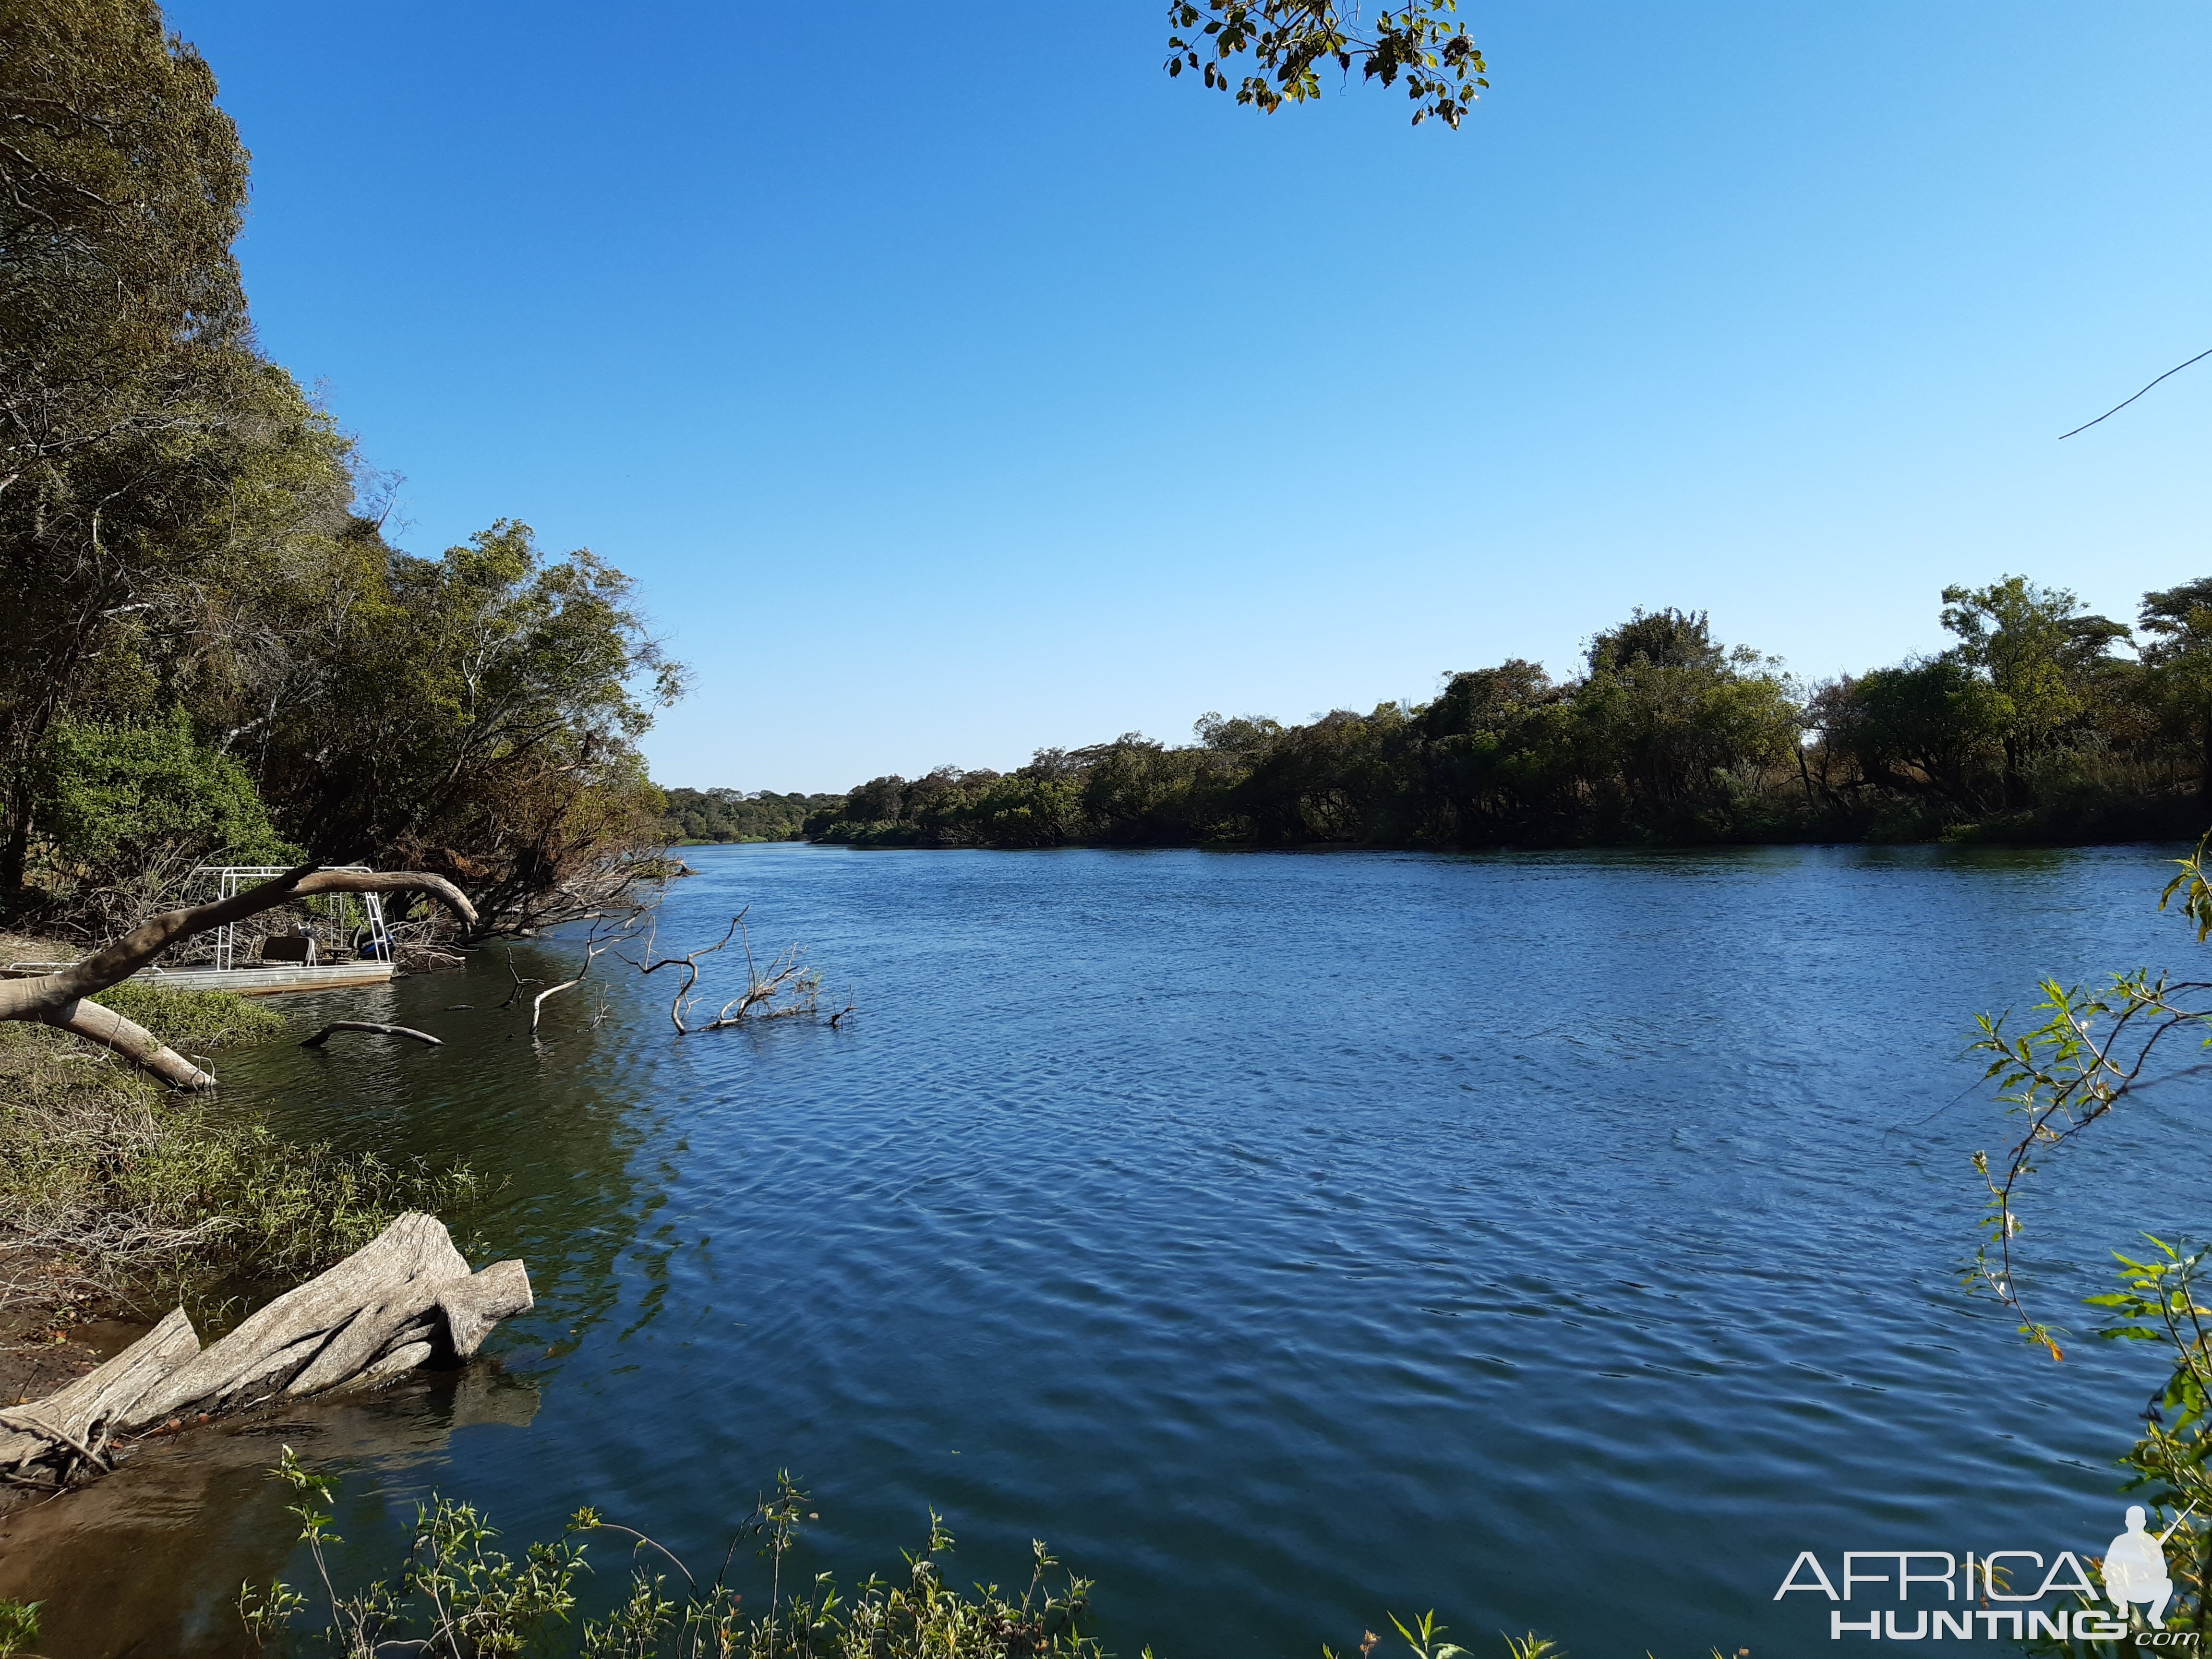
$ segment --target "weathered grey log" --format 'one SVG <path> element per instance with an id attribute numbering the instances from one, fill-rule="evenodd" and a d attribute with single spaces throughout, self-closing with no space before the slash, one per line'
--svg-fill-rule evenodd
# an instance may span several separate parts
<path id="1" fill-rule="evenodd" d="M 72 1462 L 89 1453 L 96 1462 L 100 1446 L 118 1417 L 130 1409 L 167 1374 L 199 1351 L 199 1344 L 186 1315 L 175 1310 L 136 1344 L 95 1370 L 33 1403 L 0 1411 L 0 1424 L 14 1432 L 0 1433 L 0 1472 L 41 1462 L 55 1465 L 58 1478 L 70 1473 Z"/>
<path id="2" fill-rule="evenodd" d="M 104 1443 L 174 1419 L 236 1409 L 281 1395 L 292 1399 L 380 1382 L 433 1360 L 454 1364 L 475 1355 L 494 1324 L 533 1305 L 526 1271 L 520 1261 L 502 1261 L 474 1273 L 435 1218 L 409 1212 L 369 1243 L 318 1278 L 271 1302 L 204 1352 L 183 1310 L 173 1311 L 144 1338 L 86 1376 L 40 1401 L 0 1413 L 0 1473 L 21 1480 L 35 1470 L 56 1484 L 103 1468 Z"/>
<path id="3" fill-rule="evenodd" d="M 352 1032 L 406 1037 L 430 1046 L 442 1046 L 443 1040 L 412 1028 L 389 1024 L 342 1020 L 331 1022 L 299 1044 L 302 1048 L 320 1048 L 334 1033 Z"/>

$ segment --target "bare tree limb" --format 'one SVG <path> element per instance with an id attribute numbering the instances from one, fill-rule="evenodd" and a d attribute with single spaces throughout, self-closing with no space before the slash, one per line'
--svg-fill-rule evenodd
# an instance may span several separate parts
<path id="1" fill-rule="evenodd" d="M 520 997 L 524 986 L 529 984 L 543 984 L 542 981 L 533 978 L 526 979 L 518 974 L 514 967 L 512 949 L 506 951 L 506 961 L 513 984 L 508 997 L 498 1006 L 501 1012 L 511 1006 Z"/>
<path id="2" fill-rule="evenodd" d="M 700 978 L 699 958 L 723 950 L 742 927 L 745 909 L 735 915 L 722 938 L 716 943 L 679 957 L 652 958 L 657 932 L 657 918 L 648 923 L 641 959 L 623 955 L 622 958 L 647 976 L 665 967 L 681 965 L 686 975 L 672 1003 L 671 1019 L 679 1035 L 689 1034 L 684 1017 L 690 1006 L 690 993 Z"/>
<path id="3" fill-rule="evenodd" d="M 682 956 L 656 957 L 657 919 L 647 914 L 629 917 L 623 927 L 593 946 L 592 955 L 611 948 L 617 958 L 647 976 L 668 967 L 681 968 L 684 975 L 671 1001 L 670 1018 L 678 1034 L 685 1036 L 727 1028 L 754 1019 L 783 1018 L 817 1013 L 822 975 L 805 965 L 804 946 L 787 946 L 763 970 L 753 951 L 745 920 L 749 907 L 734 915 L 721 939 Z M 702 959 L 724 950 L 735 939 L 741 942 L 746 956 L 747 986 L 739 995 L 725 1002 L 712 1020 L 693 1024 L 690 1016 L 701 998 L 696 990 L 702 975 Z M 835 1018 L 840 1020 L 853 1010 L 848 1007 Z M 623 945 L 640 946 L 634 954 Z"/>
<path id="4" fill-rule="evenodd" d="M 0 1020 L 40 1021 L 99 1042 L 179 1089 L 213 1087 L 216 1079 L 168 1048 L 144 1028 L 85 999 L 124 980 L 155 960 L 171 944 L 302 897 L 329 892 L 427 891 L 441 900 L 473 926 L 477 915 L 466 896 L 444 878 L 422 872 L 376 872 L 303 866 L 222 901 L 157 915 L 106 946 L 52 974 L 0 981 Z"/>
<path id="5" fill-rule="evenodd" d="M 320 1048 L 334 1033 L 352 1032 L 405 1037 L 429 1046 L 442 1046 L 442 1039 L 411 1028 L 390 1024 L 349 1021 L 335 1021 L 327 1024 L 298 1045 L 302 1048 Z"/>
<path id="6" fill-rule="evenodd" d="M 544 1005 L 549 998 L 572 988 L 587 976 L 593 963 L 601 953 L 611 948 L 616 942 L 613 938 L 588 941 L 584 965 L 571 980 L 550 986 L 538 993 L 532 1001 L 531 1030 L 533 1036 L 537 1034 Z"/>

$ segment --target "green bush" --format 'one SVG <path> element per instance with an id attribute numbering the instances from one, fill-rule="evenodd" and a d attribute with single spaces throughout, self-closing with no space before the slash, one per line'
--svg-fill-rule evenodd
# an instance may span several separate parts
<path id="1" fill-rule="evenodd" d="M 781 1571 L 803 1521 L 817 1518 L 788 1474 L 780 1474 L 775 1498 L 758 1503 L 730 1550 L 750 1540 L 770 1564 L 765 1610 L 750 1614 L 722 1577 L 704 1584 L 660 1545 L 587 1509 L 578 1510 L 561 1540 L 530 1544 L 520 1561 L 489 1547 L 499 1535 L 476 1508 L 437 1497 L 417 1510 L 408 1556 L 397 1581 L 380 1580 L 351 1595 L 333 1588 L 324 1546 L 339 1541 L 331 1528 L 335 1478 L 307 1472 L 289 1446 L 272 1474 L 289 1486 L 329 1610 L 321 1646 L 355 1659 L 401 1649 L 456 1659 L 490 1654 L 567 1651 L 586 1659 L 1107 1659 L 1096 1641 L 1080 1632 L 1091 1583 L 1069 1573 L 1057 1591 L 1045 1583 L 1057 1562 L 1036 1542 L 1030 1585 L 1018 1601 L 988 1585 L 965 1593 L 944 1583 L 940 1559 L 954 1542 L 933 1513 L 925 1550 L 907 1556 L 902 1583 L 872 1577 L 842 1594 L 827 1573 L 782 1595 Z M 578 1605 L 577 1576 L 589 1571 L 585 1538 L 607 1533 L 628 1540 L 634 1565 L 627 1593 L 602 1622 L 586 1620 L 571 1644 L 554 1645 L 556 1626 L 568 1626 Z M 258 1649 L 282 1648 L 309 1598 L 280 1580 L 241 1586 L 235 1606 Z M 682 1574 L 682 1585 L 672 1584 L 663 1565 Z"/>
<path id="2" fill-rule="evenodd" d="M 204 861 L 295 865 L 305 855 L 278 835 L 248 773 L 235 760 L 197 742 L 189 719 L 179 710 L 166 719 L 141 726 L 61 721 L 46 736 L 34 774 L 33 877 L 62 918 L 91 938 L 109 938 L 176 902 L 191 870 Z"/>
<path id="3" fill-rule="evenodd" d="M 278 836 L 246 770 L 234 760 L 196 742 L 189 718 L 179 709 L 163 720 L 134 726 L 62 721 L 52 729 L 42 750 L 34 824 L 52 860 L 67 868 L 109 874 L 157 852 L 185 848 L 195 858 L 227 851 L 241 862 L 295 861 L 301 854 Z"/>
<path id="4" fill-rule="evenodd" d="M 221 1287 L 294 1283 L 367 1243 L 401 1211 L 418 1208 L 453 1217 L 476 1196 L 479 1182 L 465 1165 L 403 1164 L 284 1140 L 262 1123 L 240 1120 L 202 1097 L 168 1092 L 107 1054 L 90 1052 L 67 1034 L 31 1023 L 0 1023 L 0 1260 L 12 1249 L 59 1256 L 85 1276 L 149 1300 L 198 1296 Z"/>
<path id="5" fill-rule="evenodd" d="M 0 1659 L 13 1659 L 14 1656 L 28 1654 L 40 1637 L 39 1603 L 24 1604 L 0 1599 Z"/>
<path id="6" fill-rule="evenodd" d="M 282 1014 L 258 1001 L 228 992 L 179 990 L 134 979 L 96 994 L 91 1000 L 151 1030 L 170 1046 L 182 1051 L 197 1052 L 274 1040 L 289 1030 L 289 1023 Z"/>
<path id="7" fill-rule="evenodd" d="M 787 1471 L 740 1526 L 715 1579 L 704 1583 L 661 1544 L 588 1508 L 577 1510 L 560 1540 L 531 1543 L 519 1560 L 489 1547 L 500 1535 L 475 1507 L 438 1496 L 417 1506 L 408 1553 L 398 1575 L 346 1595 L 335 1587 L 325 1546 L 343 1541 L 331 1529 L 337 1478 L 309 1472 L 289 1445 L 270 1475 L 289 1487 L 327 1613 L 316 1650 L 363 1659 L 392 1650 L 459 1659 L 496 1654 L 570 1654 L 584 1659 L 1107 1659 L 1097 1640 L 1085 1632 L 1093 1583 L 1066 1571 L 1039 1540 L 1032 1543 L 1032 1577 L 1018 1600 L 990 1583 L 963 1591 L 945 1582 L 944 1560 L 955 1541 L 933 1511 L 923 1550 L 903 1553 L 904 1570 L 890 1582 L 875 1576 L 842 1590 L 826 1571 L 783 1594 L 782 1571 L 803 1522 L 819 1519 Z M 258 1651 L 290 1652 L 294 1622 L 311 1607 L 311 1596 L 279 1579 L 241 1585 L 234 1604 Z M 632 1563 L 627 1589 L 602 1621 L 587 1619 L 571 1634 L 591 1535 L 605 1534 L 626 1540 Z M 1430 1611 L 1409 1622 L 1389 1616 L 1413 1659 L 1473 1659 Z M 765 1607 L 748 1613 L 727 1572 L 746 1543 L 767 1563 Z M 1557 1644 L 1534 1633 L 1504 1639 L 1507 1659 L 1567 1659 Z M 1370 1631 L 1357 1650 L 1369 1659 L 1380 1638 Z"/>

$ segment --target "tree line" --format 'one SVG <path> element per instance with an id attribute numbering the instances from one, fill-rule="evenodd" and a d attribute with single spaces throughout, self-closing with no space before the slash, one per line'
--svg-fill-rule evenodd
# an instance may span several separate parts
<path id="1" fill-rule="evenodd" d="M 811 814 L 841 805 L 844 797 L 830 793 L 787 793 L 719 787 L 702 791 L 686 787 L 664 788 L 665 806 L 660 831 L 667 841 L 678 844 L 712 844 L 800 840 L 805 822 Z"/>
<path id="2" fill-rule="evenodd" d="M 1642 610 L 1590 640 L 1577 672 L 1560 681 L 1524 659 L 1446 676 L 1433 701 L 1332 712 L 1305 725 L 1207 714 L 1188 744 L 1170 745 L 1133 733 L 1085 749 L 1043 750 L 1012 773 L 942 768 L 922 777 L 878 776 L 807 817 L 808 839 L 861 846 L 1001 847 L 1225 843 L 1465 847 L 1948 839 L 2091 841 L 2197 836 L 2212 811 L 2212 577 L 2145 595 L 2135 628 L 2087 612 L 2072 592 L 2012 575 L 1984 587 L 1944 589 L 1941 620 L 1954 645 L 1894 665 L 1808 685 L 1789 676 L 1778 659 L 1713 639 L 1706 612 Z"/>
<path id="3" fill-rule="evenodd" d="M 200 55 L 167 32 L 154 0 L 36 0 L 9 9 L 0 81 L 0 580 L 10 599 L 0 667 L 0 902 L 14 915 L 106 930 L 141 913 L 197 862 L 371 861 L 433 871 L 464 885 L 491 926 L 527 924 L 585 905 L 657 841 L 659 805 L 635 741 L 681 682 L 635 610 L 629 580 L 586 550 L 549 557 L 524 523 L 502 520 L 435 558 L 406 554 L 386 538 L 378 488 L 352 441 L 257 343 L 233 250 L 247 196 L 249 160 Z"/>

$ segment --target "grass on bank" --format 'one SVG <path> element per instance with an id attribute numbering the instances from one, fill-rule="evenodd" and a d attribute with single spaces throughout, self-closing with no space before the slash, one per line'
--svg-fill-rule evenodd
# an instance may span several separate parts
<path id="1" fill-rule="evenodd" d="M 262 1002 L 226 992 L 179 990 L 133 980 L 110 988 L 89 999 L 152 1030 L 180 1052 L 241 1046 L 274 1040 L 285 1035 L 291 1024 L 283 1015 Z"/>
<path id="2" fill-rule="evenodd" d="M 373 1238 L 402 1209 L 448 1213 L 473 1196 L 479 1183 L 465 1165 L 444 1170 L 289 1142 L 213 1096 L 178 1094 L 156 1085 L 109 1054 L 43 1024 L 0 1022 L 0 1311 L 98 1293 L 153 1301 L 204 1297 L 215 1288 L 289 1283 L 317 1272 Z M 290 1024 L 276 1011 L 233 994 L 124 984 L 97 998 L 187 1054 L 283 1036 Z"/>

